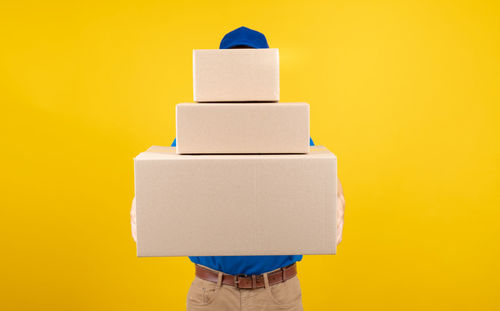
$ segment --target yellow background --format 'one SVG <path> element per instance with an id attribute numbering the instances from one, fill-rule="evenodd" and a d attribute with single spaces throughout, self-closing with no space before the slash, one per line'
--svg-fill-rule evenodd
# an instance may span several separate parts
<path id="1" fill-rule="evenodd" d="M 499 124 L 500 8 L 497 1 L 235 1 L 224 2 L 112 1 L 3 1 L 0 5 L 0 88 L 2 148 L 1 154 L 2 178 L 0 305 L 3 310 L 183 310 L 194 268 L 187 258 L 136 259 L 129 223 L 129 209 L 133 194 L 133 157 L 153 144 L 168 145 L 175 134 L 174 104 L 192 100 L 192 48 L 217 48 L 223 34 L 243 24 L 264 32 L 271 46 L 281 48 L 281 101 L 305 101 L 311 104 L 311 134 L 316 143 L 327 146 L 338 155 L 340 174 L 347 202 L 344 238 L 337 256 L 305 256 L 299 267 L 306 310 L 500 310 Z"/>

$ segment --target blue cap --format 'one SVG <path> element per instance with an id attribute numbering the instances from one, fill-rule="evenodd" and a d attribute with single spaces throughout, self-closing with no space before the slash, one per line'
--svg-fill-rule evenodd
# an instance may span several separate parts
<path id="1" fill-rule="evenodd" d="M 220 44 L 220 49 L 229 49 L 237 47 L 250 48 L 269 48 L 266 38 L 263 34 L 257 31 L 250 29 L 246 27 L 240 27 L 226 34 L 223 38 Z"/>

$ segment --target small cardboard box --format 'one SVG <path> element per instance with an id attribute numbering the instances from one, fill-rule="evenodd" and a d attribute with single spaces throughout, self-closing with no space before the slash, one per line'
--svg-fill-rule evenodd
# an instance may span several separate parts
<path id="1" fill-rule="evenodd" d="M 211 50 L 193 50 L 193 79 L 194 101 L 201 102 L 223 102 L 240 101 L 244 102 L 273 101 L 279 101 L 279 49 L 213 49 Z"/>
<path id="2" fill-rule="evenodd" d="M 177 104 L 176 109 L 176 123 L 177 153 L 184 154 L 207 154 L 268 153 L 309 153 L 309 104 L 303 103 L 230 103 L 209 104 L 195 103 L 193 104 Z"/>
<path id="3" fill-rule="evenodd" d="M 173 147 L 153 147 L 135 158 L 135 185 L 137 216 L 137 256 L 200 256 L 255 255 L 322 254 L 336 254 L 336 157 L 324 147 L 311 147 L 310 154 L 282 155 L 178 155 Z"/>

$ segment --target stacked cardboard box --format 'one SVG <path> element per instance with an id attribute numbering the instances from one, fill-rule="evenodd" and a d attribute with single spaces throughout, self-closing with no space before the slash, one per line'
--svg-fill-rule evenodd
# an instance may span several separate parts
<path id="1" fill-rule="evenodd" d="M 275 49 L 233 49 L 229 50 L 194 50 L 193 58 L 194 103 L 178 104 L 176 108 L 177 147 L 152 147 L 135 158 L 135 178 L 137 213 L 137 256 L 192 256 L 334 254 L 336 250 L 336 157 L 324 147 L 309 147 L 309 105 L 305 103 L 279 103 L 279 51 Z"/>

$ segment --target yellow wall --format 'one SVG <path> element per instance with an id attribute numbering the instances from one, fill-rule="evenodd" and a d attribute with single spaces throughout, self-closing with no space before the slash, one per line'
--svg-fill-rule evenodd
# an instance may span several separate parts
<path id="1" fill-rule="evenodd" d="M 347 202 L 345 232 L 338 256 L 306 256 L 299 267 L 306 310 L 500 310 L 499 226 L 500 206 L 499 123 L 500 9 L 497 1 L 449 1 L 260 1 L 194 2 L 142 1 L 135 3 L 96 1 L 47 1 L 3 1 L 0 5 L 0 75 L 2 192 L 0 302 L 4 310 L 182 310 L 194 270 L 187 258 L 137 259 L 129 227 L 129 208 L 133 194 L 133 157 L 152 144 L 167 145 L 175 135 L 174 104 L 192 100 L 192 48 L 217 48 L 223 33 L 243 25 L 265 32 L 271 46 L 281 48 L 281 101 L 305 101 L 311 104 L 312 138 L 336 152 Z"/>

